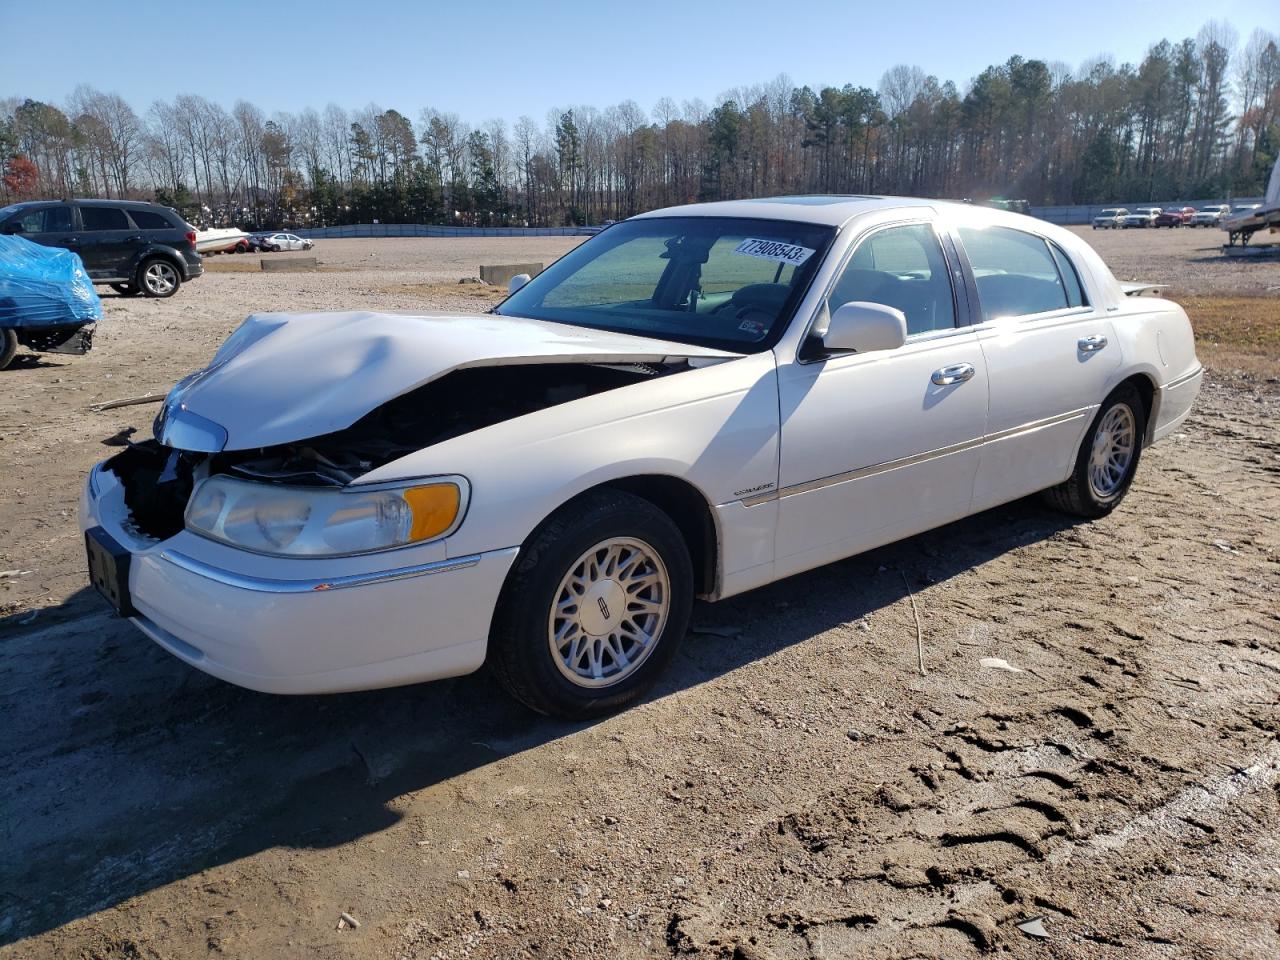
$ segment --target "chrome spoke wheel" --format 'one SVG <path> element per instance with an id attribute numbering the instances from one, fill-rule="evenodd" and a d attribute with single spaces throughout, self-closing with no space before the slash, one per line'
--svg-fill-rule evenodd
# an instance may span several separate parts
<path id="1" fill-rule="evenodd" d="M 657 551 L 645 542 L 627 537 L 605 540 L 581 554 L 561 580 L 548 620 L 548 642 L 553 659 L 561 674 L 576 685 L 591 688 L 605 687 L 618 683 L 638 670 L 655 648 L 668 618 L 671 600 L 669 573 Z"/>
<path id="2" fill-rule="evenodd" d="M 173 290 L 177 282 L 177 274 L 172 265 L 161 261 L 157 261 L 149 265 L 144 272 L 143 280 L 150 292 L 157 294 L 165 294 Z"/>
<path id="3" fill-rule="evenodd" d="M 1119 402 L 1105 413 L 1095 433 L 1091 453 L 1088 472 L 1090 488 L 1095 497 L 1104 500 L 1113 496 L 1122 486 L 1133 462 L 1137 446 L 1137 437 L 1135 417 L 1130 407 Z"/>

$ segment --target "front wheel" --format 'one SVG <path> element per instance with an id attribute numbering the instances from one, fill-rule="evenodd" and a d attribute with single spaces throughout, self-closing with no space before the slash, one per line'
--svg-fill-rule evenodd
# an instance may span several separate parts
<path id="1" fill-rule="evenodd" d="M 687 630 L 693 598 L 693 572 L 688 548 L 674 521 L 647 500 L 621 491 L 602 490 L 583 495 L 552 515 L 526 541 L 502 591 L 490 635 L 489 666 L 511 695 L 538 712 L 573 719 L 597 716 L 620 709 L 641 697 L 657 680 Z"/>
<path id="2" fill-rule="evenodd" d="M 139 281 L 138 285 L 146 296 L 152 298 L 167 298 L 176 293 L 181 283 L 181 278 L 176 267 L 170 261 L 160 258 L 153 258 L 144 262 L 139 268 L 138 275 Z"/>
<path id="3" fill-rule="evenodd" d="M 1067 481 L 1044 492 L 1044 498 L 1055 509 L 1086 518 L 1099 518 L 1111 512 L 1127 494 L 1139 463 L 1146 426 L 1146 410 L 1138 390 L 1131 384 L 1125 384 L 1113 391 L 1103 403 L 1081 445 L 1072 474 Z"/>
<path id="4" fill-rule="evenodd" d="M 16 331 L 8 328 L 0 328 L 0 370 L 4 370 L 10 365 L 16 354 L 19 344 Z"/>

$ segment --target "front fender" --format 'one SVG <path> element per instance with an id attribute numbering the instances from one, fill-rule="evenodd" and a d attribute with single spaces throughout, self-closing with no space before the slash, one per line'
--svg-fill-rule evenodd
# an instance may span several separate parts
<path id="1" fill-rule="evenodd" d="M 778 408 L 776 371 L 772 354 L 765 352 L 642 382 L 512 419 L 416 452 L 360 478 L 369 483 L 450 473 L 466 475 L 472 486 L 467 518 L 447 543 L 449 557 L 521 544 L 542 520 L 579 494 L 595 486 L 629 477 L 655 475 L 675 477 L 690 483 L 712 507 L 742 498 L 742 491 L 776 486 L 778 471 Z"/>

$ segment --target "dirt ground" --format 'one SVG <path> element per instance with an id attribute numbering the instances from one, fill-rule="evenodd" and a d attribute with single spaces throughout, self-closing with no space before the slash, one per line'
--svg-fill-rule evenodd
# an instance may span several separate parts
<path id="1" fill-rule="evenodd" d="M 495 294 L 455 282 L 483 263 L 554 259 L 576 240 L 335 240 L 317 244 L 321 272 L 260 274 L 255 258 L 217 257 L 208 275 L 165 302 L 104 296 L 105 317 L 89 356 L 31 358 L 0 377 L 0 958 L 646 958 L 1027 957 L 1272 958 L 1280 954 L 1280 482 L 1280 369 L 1270 337 L 1206 345 L 1211 375 L 1186 428 L 1146 453 L 1132 494 L 1112 517 L 1078 525 L 1027 500 L 695 612 L 696 627 L 658 691 L 640 706 L 592 725 L 537 719 L 507 700 L 485 675 L 363 695 L 288 698 L 248 693 L 187 668 L 108 613 L 87 585 L 74 505 L 87 468 L 107 452 L 99 441 L 131 425 L 147 434 L 155 406 L 91 413 L 90 403 L 169 389 L 254 309 L 477 309 Z M 1166 282 L 1198 304 L 1249 301 L 1251 324 L 1280 326 L 1280 263 L 1221 263 L 1210 231 L 1085 233 L 1122 277 Z M 916 669 L 916 613 L 928 672 Z M 980 666 L 986 656 L 1005 659 L 1017 672 Z M 1017 927 L 1040 917 L 1045 939 Z"/>

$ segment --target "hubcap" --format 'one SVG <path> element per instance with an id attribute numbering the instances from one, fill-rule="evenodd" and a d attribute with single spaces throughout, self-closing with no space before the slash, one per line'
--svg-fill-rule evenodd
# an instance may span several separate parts
<path id="1" fill-rule="evenodd" d="M 1089 466 L 1089 481 L 1093 494 L 1100 499 L 1106 499 L 1114 495 L 1123 484 L 1133 460 L 1136 447 L 1136 427 L 1133 413 L 1127 405 L 1118 404 L 1108 410 L 1099 425 L 1094 437 Z"/>
<path id="2" fill-rule="evenodd" d="M 166 293 L 174 287 L 176 278 L 176 273 L 170 265 L 162 263 L 154 263 L 148 267 L 144 275 L 149 289 L 157 293 Z"/>
<path id="3" fill-rule="evenodd" d="M 596 688 L 614 685 L 637 671 L 657 645 L 669 613 L 670 585 L 667 570 L 656 550 L 642 541 L 629 538 L 604 540 L 581 555 L 561 580 L 548 621 L 548 640 L 553 659 L 561 674 L 578 686 Z"/>

